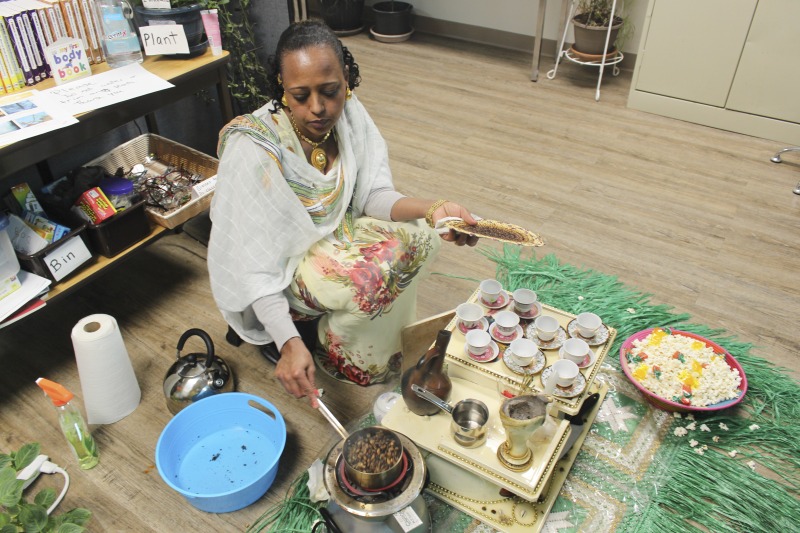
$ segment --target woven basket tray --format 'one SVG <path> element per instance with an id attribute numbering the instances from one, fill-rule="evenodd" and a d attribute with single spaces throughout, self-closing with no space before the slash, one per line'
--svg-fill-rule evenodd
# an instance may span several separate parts
<path id="1" fill-rule="evenodd" d="M 86 165 L 102 166 L 109 174 L 114 174 L 118 168 L 122 167 L 124 172 L 129 172 L 134 165 L 145 163 L 147 157 L 152 156 L 161 163 L 199 175 L 207 179 L 217 174 L 218 160 L 203 153 L 166 138 L 148 132 L 121 145 Z M 148 206 L 145 211 L 152 222 L 171 230 L 209 208 L 213 195 L 212 191 L 175 209 L 168 211 Z"/>

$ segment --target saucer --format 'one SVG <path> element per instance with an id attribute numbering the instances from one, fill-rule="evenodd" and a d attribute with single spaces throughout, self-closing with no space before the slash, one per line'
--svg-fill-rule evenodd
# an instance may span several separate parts
<path id="1" fill-rule="evenodd" d="M 586 388 L 587 383 L 585 378 L 582 373 L 579 372 L 573 384 L 568 388 L 563 388 L 557 385 L 554 388 L 553 395 L 565 398 L 573 398 L 581 394 Z M 552 372 L 552 366 L 548 366 L 541 374 L 542 386 L 545 387 L 545 383 Z"/>
<path id="2" fill-rule="evenodd" d="M 526 320 L 534 320 L 542 311 L 542 306 L 540 302 L 535 302 L 530 310 L 526 312 L 520 312 L 512 308 L 512 311 L 516 313 L 521 319 Z"/>
<path id="3" fill-rule="evenodd" d="M 558 331 L 553 339 L 549 341 L 544 341 L 540 339 L 536 333 L 535 323 L 532 323 L 527 326 L 526 337 L 538 345 L 540 349 L 546 350 L 557 349 L 562 346 L 567 337 L 567 333 L 563 327 L 559 327 Z"/>
<path id="4" fill-rule="evenodd" d="M 485 307 L 489 309 L 500 309 L 508 305 L 510 301 L 510 296 L 507 291 L 503 290 L 500 294 L 497 300 L 493 303 L 489 303 L 485 301 L 480 297 L 478 298 L 478 302 Z"/>
<path id="5" fill-rule="evenodd" d="M 457 328 L 462 334 L 466 335 L 467 332 L 474 329 L 480 329 L 484 331 L 487 331 L 489 327 L 489 323 L 486 317 L 481 317 L 477 324 L 471 328 L 466 328 L 461 320 L 457 318 Z"/>
<path id="6" fill-rule="evenodd" d="M 467 357 L 474 361 L 481 363 L 492 362 L 498 357 L 499 353 L 499 347 L 494 341 L 490 341 L 489 345 L 485 352 L 480 356 L 475 356 L 470 353 L 466 345 L 464 347 L 464 352 Z"/>
<path id="7" fill-rule="evenodd" d="M 605 343 L 609 337 L 609 330 L 605 324 L 601 324 L 594 336 L 588 338 L 581 335 L 578 333 L 576 318 L 569 322 L 567 328 L 568 334 L 572 337 L 581 339 L 587 342 L 591 346 L 596 346 Z"/>
<path id="8" fill-rule="evenodd" d="M 593 364 L 596 357 L 594 350 L 590 350 L 582 362 L 577 364 L 578 367 L 582 369 L 588 367 Z M 563 355 L 563 345 L 559 350 L 559 357 L 562 359 L 566 359 Z"/>
<path id="9" fill-rule="evenodd" d="M 497 331 L 497 327 L 494 322 L 489 328 L 489 332 L 492 338 L 499 343 L 508 344 L 514 340 L 523 336 L 523 331 L 521 326 L 517 324 L 515 331 L 512 335 L 507 336 L 503 335 Z"/>
<path id="10" fill-rule="evenodd" d="M 535 354 L 533 361 L 528 365 L 523 367 L 514 361 L 512 357 L 511 350 L 507 348 L 503 353 L 502 359 L 508 368 L 515 373 L 523 375 L 533 375 L 539 372 L 543 369 L 546 362 L 545 356 L 543 352 L 539 351 Z"/>

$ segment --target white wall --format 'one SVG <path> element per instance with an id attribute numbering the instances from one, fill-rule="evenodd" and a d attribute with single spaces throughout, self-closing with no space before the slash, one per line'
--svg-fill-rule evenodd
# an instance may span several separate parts
<path id="1" fill-rule="evenodd" d="M 544 38 L 556 41 L 560 40 L 563 29 L 559 27 L 560 23 L 562 1 L 566 2 L 570 0 L 406 0 L 414 6 L 414 12 L 418 15 L 432 18 L 494 29 L 524 35 L 533 36 L 537 25 L 538 1 L 547 1 Z M 631 19 L 636 31 L 624 46 L 623 51 L 636 53 L 647 8 L 647 0 L 629 0 Z M 572 33 L 570 29 L 567 40 L 571 43 Z M 367 3 L 371 4 L 378 0 L 374 0 Z"/>

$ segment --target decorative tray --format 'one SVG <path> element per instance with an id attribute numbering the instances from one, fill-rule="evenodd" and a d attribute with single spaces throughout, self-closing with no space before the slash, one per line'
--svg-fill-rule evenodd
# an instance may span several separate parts
<path id="1" fill-rule="evenodd" d="M 465 353 L 465 336 L 457 326 L 458 318 L 454 317 L 446 328 L 453 332 L 447 351 L 448 375 L 466 380 L 486 389 L 496 390 L 498 380 L 517 387 L 524 381 L 524 376 L 512 370 L 504 361 L 503 354 L 508 345 L 498 342 L 500 355 L 495 361 L 482 363 L 470 359 Z M 571 397 L 561 397 L 554 394 L 554 400 L 560 411 L 571 415 L 576 414 L 589 392 L 602 364 L 616 337 L 617 332 L 615 328 L 604 326 L 602 343 L 590 346 L 593 354 L 591 362 L 580 370 L 585 382 L 581 392 Z M 534 372 L 532 386 L 537 393 L 542 393 L 544 389 L 541 377 L 552 363 L 559 359 L 559 346 L 541 348 L 546 360 L 542 371 Z M 569 338 L 570 325 L 576 316 L 547 305 L 542 304 L 541 314 L 551 315 L 557 319 L 562 329 L 561 336 Z M 479 299 L 479 290 L 476 290 L 467 301 L 482 305 Z M 525 337 L 532 338 L 531 323 L 522 326 Z M 489 317 L 501 309 L 489 309 L 484 306 L 485 314 Z"/>
<path id="2" fill-rule="evenodd" d="M 452 391 L 449 401 L 450 405 L 467 398 L 477 399 L 485 403 L 490 414 L 487 424 L 487 438 L 484 445 L 474 448 L 465 448 L 456 443 L 450 432 L 451 416 L 442 411 L 432 416 L 419 416 L 410 411 L 403 401 L 397 401 L 380 423 L 386 427 L 406 435 L 421 447 L 475 475 L 511 492 L 528 501 L 537 501 L 545 487 L 569 434 L 571 424 L 566 420 L 560 420 L 552 440 L 544 447 L 533 450 L 533 463 L 526 471 L 514 472 L 504 467 L 497 456 L 497 449 L 506 439 L 505 431 L 499 419 L 499 409 L 503 399 L 493 382 L 491 390 L 451 375 Z"/>
<path id="3" fill-rule="evenodd" d="M 608 391 L 608 385 L 602 384 L 592 386 L 592 393 L 596 392 L 600 395 L 599 400 L 592 410 L 587 413 L 581 432 L 570 451 L 558 461 L 551 477 L 540 497 L 534 502 L 522 500 L 518 497 L 501 495 L 497 486 L 465 469 L 455 467 L 452 463 L 432 454 L 425 458 L 431 480 L 425 489 L 428 493 L 494 528 L 504 533 L 537 533 L 543 530 L 549 514 L 557 498 L 582 445 L 592 426 Z"/>

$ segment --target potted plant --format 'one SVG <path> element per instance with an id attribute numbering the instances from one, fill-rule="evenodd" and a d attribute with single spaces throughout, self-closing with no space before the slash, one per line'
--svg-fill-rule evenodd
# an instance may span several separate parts
<path id="1" fill-rule="evenodd" d="M 620 48 L 625 37 L 629 32 L 629 26 L 626 30 L 624 10 L 628 7 L 622 0 L 617 0 L 615 7 L 612 0 L 580 0 L 577 9 L 577 14 L 572 18 L 575 40 L 573 48 L 576 52 L 587 55 L 598 56 L 614 53 Z M 608 36 L 609 26 L 612 27 L 607 49 L 604 47 Z M 615 8 L 612 21 L 612 7 Z"/>
<path id="2" fill-rule="evenodd" d="M 377 40 L 384 42 L 401 42 L 407 40 L 413 32 L 412 19 L 412 13 L 413 7 L 410 3 L 401 1 L 390 0 L 375 3 L 372 7 L 375 20 L 375 24 L 371 30 L 372 35 Z"/>
<path id="3" fill-rule="evenodd" d="M 63 514 L 47 513 L 47 509 L 56 501 L 56 491 L 51 488 L 41 489 L 30 503 L 23 495 L 24 480 L 16 480 L 17 474 L 32 462 L 40 453 L 40 445 L 36 443 L 23 445 L 18 451 L 8 454 L 0 453 L 0 531 L 30 531 L 45 532 L 68 531 L 72 533 L 78 533 L 85 530 L 84 526 L 91 517 L 91 512 L 82 508 L 73 509 Z"/>
<path id="4" fill-rule="evenodd" d="M 363 27 L 362 17 L 363 15 L 365 0 L 318 0 L 320 8 L 320 14 L 327 25 L 339 36 L 346 36 L 360 33 Z"/>

